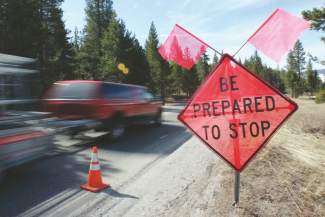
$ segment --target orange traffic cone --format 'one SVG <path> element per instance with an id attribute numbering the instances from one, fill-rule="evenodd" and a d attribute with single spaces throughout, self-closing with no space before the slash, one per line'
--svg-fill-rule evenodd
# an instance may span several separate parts
<path id="1" fill-rule="evenodd" d="M 92 152 L 90 166 L 88 177 L 88 181 L 87 183 L 80 186 L 83 189 L 93 192 L 97 192 L 105 188 L 110 187 L 110 185 L 109 184 L 105 184 L 102 182 L 102 178 L 101 174 L 99 161 L 98 158 L 97 148 L 95 146 L 92 148 Z"/>

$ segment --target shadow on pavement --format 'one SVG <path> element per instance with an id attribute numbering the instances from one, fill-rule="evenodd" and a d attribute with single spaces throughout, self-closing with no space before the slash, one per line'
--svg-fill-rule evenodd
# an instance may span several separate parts
<path id="1" fill-rule="evenodd" d="M 119 192 L 112 189 L 110 189 L 107 191 L 107 195 L 108 194 L 113 197 L 124 198 L 140 199 L 138 197 L 126 194 L 120 193 Z"/>
<path id="2" fill-rule="evenodd" d="M 81 171 L 87 171 L 87 166 L 82 162 L 77 161 L 75 157 L 71 156 L 58 156 L 58 157 L 47 159 L 40 159 L 12 169 L 8 171 L 3 183 L 1 183 L 0 196 L 0 216 L 16 216 L 22 212 L 37 205 L 38 204 L 49 199 L 71 187 L 75 187 L 85 181 L 85 178 L 77 173 Z"/>
<path id="3" fill-rule="evenodd" d="M 100 138 L 82 145 L 57 153 L 12 169 L 8 171 L 6 176 L 0 186 L 0 216 L 16 216 L 41 204 L 49 202 L 51 207 L 55 206 L 63 202 L 67 198 L 59 199 L 53 199 L 64 192 L 73 189 L 79 189 L 79 185 L 86 182 L 90 158 L 90 149 L 91 145 L 97 144 L 99 149 L 112 150 L 127 153 L 137 153 L 165 155 L 172 153 L 192 136 L 185 128 L 175 124 L 164 124 L 159 127 L 145 126 L 141 126 L 131 127 L 125 136 L 118 142 L 113 143 L 105 137 Z M 109 170 L 110 173 L 116 173 L 123 172 L 118 168 L 119 162 L 111 162 L 104 157 L 100 157 L 100 162 L 103 170 Z M 113 197 L 138 198 L 134 196 L 125 194 L 111 190 L 107 193 Z M 89 151 L 82 151 L 89 149 Z"/>
<path id="4" fill-rule="evenodd" d="M 192 136 L 185 128 L 179 125 L 165 123 L 158 127 L 154 127 L 149 125 L 145 126 L 136 126 L 130 127 L 127 131 L 125 136 L 118 141 L 114 142 L 110 141 L 107 137 L 102 137 L 96 141 L 100 149 L 111 150 L 122 152 L 139 153 L 144 153 L 169 154 L 174 151 L 179 147 Z"/>

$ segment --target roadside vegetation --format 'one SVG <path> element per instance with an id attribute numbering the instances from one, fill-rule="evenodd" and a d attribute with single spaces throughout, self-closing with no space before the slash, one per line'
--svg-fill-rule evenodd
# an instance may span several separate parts
<path id="1" fill-rule="evenodd" d="M 325 101 L 325 89 L 320 89 L 322 90 L 319 90 L 316 96 L 316 100 L 315 98 L 316 103 L 324 103 Z"/>
<path id="2" fill-rule="evenodd" d="M 21 1 L 3 0 L 0 9 L 0 53 L 37 58 L 40 71 L 40 77 L 44 89 L 57 80 L 78 79 L 92 79 L 145 85 L 149 87 L 155 95 L 159 95 L 163 98 L 189 97 L 196 89 L 205 77 L 218 62 L 219 56 L 208 57 L 205 53 L 200 61 L 189 71 L 184 69 L 173 63 L 164 61 L 156 50 L 162 42 L 158 38 L 158 34 L 154 23 L 152 21 L 144 47 L 140 44 L 135 34 L 129 31 L 123 21 L 118 16 L 114 9 L 112 0 L 86 0 L 86 25 L 82 30 L 74 29 L 73 37 L 69 37 L 70 30 L 66 29 L 65 25 L 62 19 L 63 13 L 61 6 L 64 0 L 41 0 Z M 320 80 L 317 71 L 313 69 L 313 63 L 320 62 L 317 58 L 305 52 L 302 43 L 298 41 L 288 55 L 286 69 L 273 69 L 264 64 L 257 52 L 249 58 L 241 61 L 244 65 L 284 93 L 290 94 L 294 98 L 304 95 L 316 96 L 317 103 L 324 102 L 325 83 Z M 312 21 L 312 28 L 321 31 L 325 31 L 325 8 L 302 11 L 303 16 L 308 20 Z M 128 68 L 127 74 L 120 71 L 117 66 L 122 63 Z"/>

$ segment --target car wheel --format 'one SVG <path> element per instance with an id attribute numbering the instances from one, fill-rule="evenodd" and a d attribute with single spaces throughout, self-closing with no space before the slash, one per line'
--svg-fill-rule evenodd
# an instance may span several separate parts
<path id="1" fill-rule="evenodd" d="M 111 139 L 116 140 L 120 139 L 125 133 L 126 129 L 126 127 L 124 119 L 121 117 L 117 117 L 119 118 L 115 118 L 114 123 L 112 123 L 112 125 L 110 129 L 110 135 Z"/>
<path id="2" fill-rule="evenodd" d="M 76 137 L 80 132 L 81 131 L 75 130 L 70 130 L 70 132 L 69 130 L 67 134 L 71 137 L 70 138 L 72 139 Z"/>
<path id="3" fill-rule="evenodd" d="M 0 183 L 3 181 L 5 174 L 4 170 L 0 164 Z"/>
<path id="4" fill-rule="evenodd" d="M 153 120 L 154 125 L 159 126 L 162 124 L 162 113 L 160 109 L 155 116 Z"/>

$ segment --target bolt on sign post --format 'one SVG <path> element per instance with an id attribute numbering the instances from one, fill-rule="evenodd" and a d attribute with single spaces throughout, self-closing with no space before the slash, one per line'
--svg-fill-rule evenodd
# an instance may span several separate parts
<path id="1" fill-rule="evenodd" d="M 269 141 L 271 137 L 279 128 L 298 108 L 297 104 L 236 61 L 231 55 L 225 53 L 222 57 L 218 65 L 214 68 L 194 94 L 183 111 L 179 114 L 178 119 L 185 125 L 209 147 L 213 151 L 228 163 L 236 171 L 235 188 L 235 204 L 238 204 L 239 198 L 239 174 L 260 149 Z"/>

